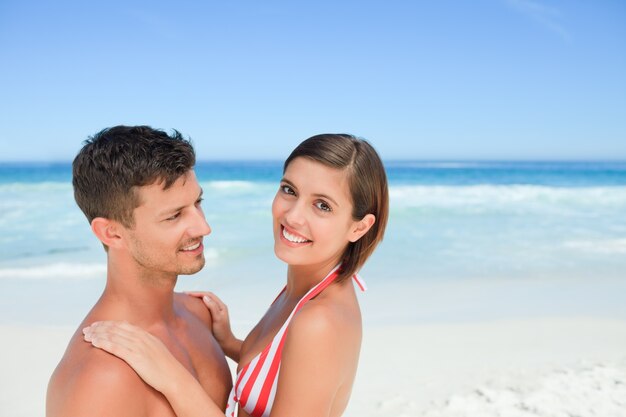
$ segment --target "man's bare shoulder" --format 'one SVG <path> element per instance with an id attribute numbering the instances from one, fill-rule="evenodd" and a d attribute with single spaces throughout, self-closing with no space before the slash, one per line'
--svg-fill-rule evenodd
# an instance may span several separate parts
<path id="1" fill-rule="evenodd" d="M 211 317 L 210 313 L 208 309 L 200 298 L 195 297 L 182 293 L 175 293 L 175 302 L 184 308 L 203 323 L 208 329 L 212 329 L 212 324 Z"/>
<path id="2" fill-rule="evenodd" d="M 101 350 L 88 346 L 80 346 L 81 341 L 75 336 L 70 345 L 66 354 L 52 376 L 48 389 L 47 400 L 47 417 L 100 416 L 141 416 L 148 415 L 146 406 L 148 397 L 151 391 L 133 370 L 122 360 Z"/>

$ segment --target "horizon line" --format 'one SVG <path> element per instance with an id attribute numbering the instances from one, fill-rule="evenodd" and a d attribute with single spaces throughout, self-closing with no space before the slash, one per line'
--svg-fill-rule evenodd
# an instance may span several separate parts
<path id="1" fill-rule="evenodd" d="M 626 163 L 626 157 L 618 158 L 590 158 L 586 159 L 578 158 L 444 158 L 382 158 L 382 162 L 407 162 L 430 163 L 489 163 L 500 162 L 523 163 L 540 162 L 549 163 L 553 162 L 570 163 L 585 163 L 589 162 L 600 163 Z M 278 163 L 283 163 L 285 159 L 261 158 L 217 158 L 213 159 L 200 159 L 196 160 L 196 164 L 201 163 L 209 163 L 213 162 L 217 163 L 230 162 L 255 162 Z M 26 160 L 16 159 L 14 160 L 0 160 L 0 164 L 71 164 L 72 160 L 51 159 L 49 160 L 40 159 Z"/>

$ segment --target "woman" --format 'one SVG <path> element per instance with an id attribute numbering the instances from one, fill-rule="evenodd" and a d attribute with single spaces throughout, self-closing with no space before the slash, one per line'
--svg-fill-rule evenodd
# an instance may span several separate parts
<path id="1" fill-rule="evenodd" d="M 362 287 L 356 274 L 383 237 L 388 215 L 388 192 L 385 172 L 378 154 L 367 142 L 348 135 L 326 134 L 311 137 L 300 144 L 285 161 L 281 183 L 272 205 L 275 255 L 288 264 L 286 286 L 243 342 L 231 333 L 226 306 L 211 293 L 204 294 L 203 300 L 211 312 L 215 336 L 225 353 L 239 364 L 236 380 L 225 415 L 231 417 L 239 408 L 239 416 L 341 416 L 347 405 L 357 368 L 362 330 L 360 310 L 352 280 Z M 217 407 L 190 373 L 178 363 L 159 340 L 148 333 L 127 323 L 99 322 L 85 329 L 85 340 L 125 360 L 144 380 L 167 398 L 177 416 L 224 416 L 224 412 Z"/>

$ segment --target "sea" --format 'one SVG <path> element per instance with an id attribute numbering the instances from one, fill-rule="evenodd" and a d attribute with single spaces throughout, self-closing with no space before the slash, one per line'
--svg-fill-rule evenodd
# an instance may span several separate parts
<path id="1" fill-rule="evenodd" d="M 577 302 L 569 307 L 574 313 L 588 301 L 606 309 L 595 310 L 626 317 L 626 297 L 608 290 L 596 295 L 593 290 L 605 282 L 626 283 L 626 162 L 572 161 L 568 162 L 492 161 L 385 161 L 390 189 L 390 216 L 385 238 L 361 273 L 371 289 L 390 295 L 373 308 L 423 320 L 420 310 L 419 288 L 497 288 L 503 284 L 524 296 L 529 288 L 553 288 L 543 303 L 549 305 L 551 296 L 577 288 Z M 0 163 L 0 324 L 42 324 L 59 325 L 78 324 L 103 289 L 106 273 L 106 254 L 73 199 L 70 163 L 10 163 Z M 204 190 L 204 211 L 213 233 L 205 239 L 206 266 L 198 275 L 179 277 L 177 290 L 210 290 L 257 314 L 284 284 L 285 265 L 273 256 L 271 203 L 282 174 L 281 161 L 202 161 L 196 165 L 196 174 Z M 451 308 L 430 306 L 428 315 L 451 310 L 462 303 L 458 295 L 447 297 Z M 464 297 L 485 301 L 499 296 L 480 290 Z M 399 304 L 410 304 L 399 311 Z"/>

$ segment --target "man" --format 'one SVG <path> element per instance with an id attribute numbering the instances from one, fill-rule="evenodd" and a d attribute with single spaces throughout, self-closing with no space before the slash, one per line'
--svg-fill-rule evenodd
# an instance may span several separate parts
<path id="1" fill-rule="evenodd" d="M 193 170 L 195 159 L 193 147 L 176 131 L 172 136 L 146 126 L 116 126 L 102 131 L 88 140 L 73 162 L 73 180 L 75 199 L 89 221 L 93 232 L 102 243 L 107 254 L 107 280 L 104 292 L 72 338 L 63 358 L 52 375 L 48 388 L 46 409 L 47 417 L 102 416 L 121 417 L 174 416 L 173 410 L 161 394 L 144 383 L 125 362 L 94 347 L 83 340 L 81 329 L 96 321 L 105 320 L 126 321 L 142 327 L 160 339 L 183 365 L 196 377 L 213 400 L 224 409 L 231 386 L 231 376 L 223 353 L 212 334 L 210 314 L 200 299 L 172 292 L 179 274 L 194 274 L 204 266 L 203 239 L 211 230 L 205 219 L 201 206 L 202 192 Z"/>

